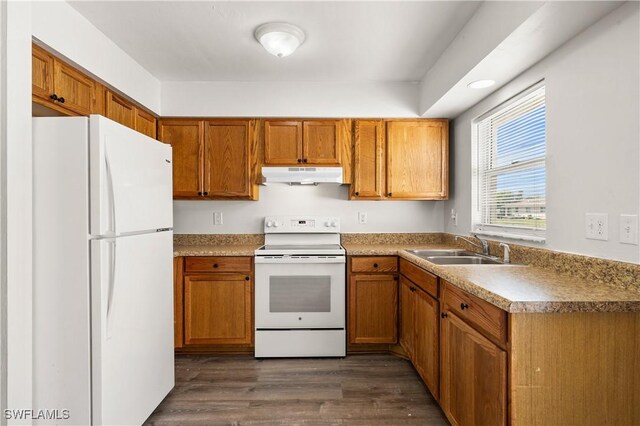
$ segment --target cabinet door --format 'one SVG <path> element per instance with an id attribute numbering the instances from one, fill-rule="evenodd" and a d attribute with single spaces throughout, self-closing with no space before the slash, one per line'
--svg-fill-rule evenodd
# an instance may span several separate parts
<path id="1" fill-rule="evenodd" d="M 90 115 L 92 110 L 95 89 L 93 80 L 92 80 L 73 68 L 55 59 L 54 60 L 54 92 L 58 97 L 60 105 L 80 115 Z"/>
<path id="2" fill-rule="evenodd" d="M 301 163 L 303 158 L 302 147 L 302 122 L 297 121 L 268 120 L 264 122 L 264 164 L 273 166 L 282 165 L 293 165 Z"/>
<path id="3" fill-rule="evenodd" d="M 173 262 L 174 276 L 174 348 L 181 348 L 184 344 L 184 308 L 183 304 L 184 300 L 184 257 L 175 257 Z"/>
<path id="4" fill-rule="evenodd" d="M 135 107 L 130 103 L 124 99 L 114 94 L 110 91 L 107 91 L 105 98 L 105 116 L 110 119 L 130 128 L 134 129 L 135 111 Z"/>
<path id="5" fill-rule="evenodd" d="M 188 120 L 160 120 L 158 139 L 162 142 L 170 144 L 173 149 L 173 192 L 174 198 L 192 198 L 202 195 L 202 158 L 204 130 L 204 121 Z"/>
<path id="6" fill-rule="evenodd" d="M 252 287 L 249 275 L 239 274 L 214 274 L 191 275 L 187 274 L 184 279 L 185 345 L 230 344 L 251 344 L 253 339 L 252 314 Z"/>
<path id="7" fill-rule="evenodd" d="M 393 275 L 373 275 L 351 274 L 349 285 L 349 342 L 355 344 L 374 343 L 397 343 L 397 320 L 398 286 L 397 278 Z"/>
<path id="8" fill-rule="evenodd" d="M 338 121 L 332 120 L 325 120 L 323 121 L 305 121 L 303 124 L 303 162 L 312 165 L 340 165 L 340 143 L 338 133 Z"/>
<path id="9" fill-rule="evenodd" d="M 439 316 L 439 308 L 438 301 L 422 290 L 417 288 L 414 294 L 414 330 L 415 334 L 414 349 L 414 366 L 433 395 L 437 399 L 439 395 Z"/>
<path id="10" fill-rule="evenodd" d="M 205 174 L 204 187 L 205 195 L 212 198 L 241 198 L 248 199 L 252 198 L 252 186 L 250 157 L 255 122 L 251 120 L 242 120 L 230 121 L 217 120 L 205 122 L 205 159 L 204 166 Z"/>
<path id="11" fill-rule="evenodd" d="M 50 100 L 50 97 L 53 93 L 53 83 L 52 79 L 53 73 L 53 57 L 48 54 L 47 52 L 35 45 L 32 45 L 32 94 L 46 100 Z"/>
<path id="12" fill-rule="evenodd" d="M 447 317 L 442 320 L 442 335 L 441 406 L 453 425 L 506 425 L 506 389 L 507 385 L 506 370 L 506 353 L 451 312 L 447 312 Z"/>
<path id="13" fill-rule="evenodd" d="M 156 118 L 152 115 L 147 112 L 136 107 L 135 109 L 134 122 L 134 129 L 139 132 L 148 136 L 155 139 L 156 137 Z"/>
<path id="14" fill-rule="evenodd" d="M 371 121 L 367 120 L 357 120 L 354 126 L 355 141 L 354 148 L 354 160 L 353 183 L 351 186 L 351 199 L 379 199 L 384 198 L 384 123 L 380 120 Z"/>
<path id="15" fill-rule="evenodd" d="M 448 195 L 448 122 L 439 120 L 428 121 L 392 121 L 387 123 L 387 167 L 386 174 L 387 196 L 391 198 L 406 199 L 446 199 Z"/>
<path id="16" fill-rule="evenodd" d="M 400 344 L 407 354 L 410 359 L 414 359 L 414 297 L 413 292 L 415 291 L 412 283 L 404 277 L 400 275 L 400 336 L 399 340 Z"/>

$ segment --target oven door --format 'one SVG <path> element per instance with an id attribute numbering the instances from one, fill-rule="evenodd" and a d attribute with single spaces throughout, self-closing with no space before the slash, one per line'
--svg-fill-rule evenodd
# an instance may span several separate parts
<path id="1" fill-rule="evenodd" d="M 314 328 L 343 329 L 345 325 L 345 256 L 255 256 L 255 321 L 256 329 L 310 329 Z"/>

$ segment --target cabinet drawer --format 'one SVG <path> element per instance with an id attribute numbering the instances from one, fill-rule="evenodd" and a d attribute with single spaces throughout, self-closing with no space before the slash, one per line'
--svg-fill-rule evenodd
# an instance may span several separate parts
<path id="1" fill-rule="evenodd" d="M 185 260 L 185 272 L 251 272 L 252 268 L 252 257 L 235 257 L 218 256 L 214 257 L 187 257 Z"/>
<path id="2" fill-rule="evenodd" d="M 397 258 L 394 256 L 363 256 L 361 257 L 351 257 L 351 272 L 365 272 L 369 273 L 376 272 L 397 272 Z"/>
<path id="3" fill-rule="evenodd" d="M 444 294 L 445 308 L 453 311 L 460 317 L 464 319 L 474 326 L 485 332 L 490 337 L 492 337 L 503 343 L 506 343 L 507 331 L 507 313 L 499 308 L 463 290 L 458 288 L 445 281 Z"/>
<path id="4" fill-rule="evenodd" d="M 438 277 L 426 271 L 406 260 L 401 258 L 400 261 L 400 273 L 405 276 L 432 296 L 438 299 Z"/>

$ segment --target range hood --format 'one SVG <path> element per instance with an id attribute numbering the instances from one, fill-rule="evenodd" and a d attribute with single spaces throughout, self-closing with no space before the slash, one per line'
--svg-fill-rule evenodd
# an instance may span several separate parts
<path id="1" fill-rule="evenodd" d="M 262 180 L 263 184 L 278 183 L 284 183 L 302 185 L 309 185 L 323 183 L 327 183 L 342 184 L 343 180 L 343 171 L 342 167 L 262 167 L 262 174 L 263 178 Z"/>

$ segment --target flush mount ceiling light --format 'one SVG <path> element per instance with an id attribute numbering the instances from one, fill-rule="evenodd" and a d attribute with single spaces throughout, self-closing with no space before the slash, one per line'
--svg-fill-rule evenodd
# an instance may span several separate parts
<path id="1" fill-rule="evenodd" d="M 495 84 L 495 80 L 486 79 L 484 80 L 480 80 L 474 81 L 468 84 L 468 88 L 479 89 L 486 88 L 491 86 Z"/>
<path id="2" fill-rule="evenodd" d="M 275 22 L 262 24 L 256 29 L 254 35 L 257 41 L 270 53 L 275 56 L 280 57 L 290 56 L 305 40 L 305 33 L 297 26 L 287 23 L 281 23 Z"/>

